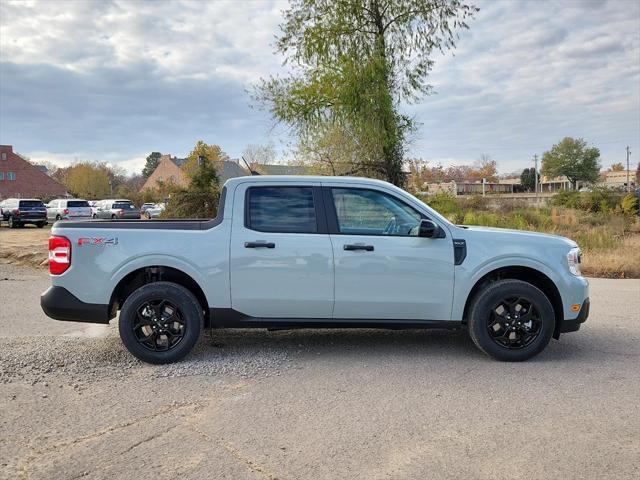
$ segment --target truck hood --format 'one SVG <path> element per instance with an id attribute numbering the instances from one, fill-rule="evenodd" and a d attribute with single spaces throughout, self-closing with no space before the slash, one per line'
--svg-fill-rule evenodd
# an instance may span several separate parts
<path id="1" fill-rule="evenodd" d="M 494 241 L 502 243 L 528 244 L 532 244 L 538 247 L 543 246 L 554 246 L 572 248 L 577 246 L 576 242 L 568 238 L 556 235 L 542 233 L 529 231 L 489 227 L 477 226 L 456 226 L 457 232 L 461 238 L 465 238 L 482 240 L 488 242 Z"/>

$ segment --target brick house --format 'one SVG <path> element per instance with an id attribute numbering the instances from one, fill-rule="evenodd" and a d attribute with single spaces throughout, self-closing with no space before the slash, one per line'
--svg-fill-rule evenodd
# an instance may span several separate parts
<path id="1" fill-rule="evenodd" d="M 11 145 L 0 145 L 0 199 L 11 198 L 35 198 L 58 197 L 67 195 L 66 187 L 50 177 L 39 168 L 25 160 L 15 153 Z"/>
<path id="2" fill-rule="evenodd" d="M 161 156 L 160 160 L 156 168 L 146 181 L 141 190 L 151 189 L 156 187 L 159 181 L 164 182 L 172 182 L 182 187 L 187 186 L 187 180 L 181 168 L 188 159 L 182 158 L 172 157 L 169 153 Z M 248 172 L 235 161 L 229 160 L 214 162 L 219 175 L 221 185 L 228 179 L 248 175 Z"/>

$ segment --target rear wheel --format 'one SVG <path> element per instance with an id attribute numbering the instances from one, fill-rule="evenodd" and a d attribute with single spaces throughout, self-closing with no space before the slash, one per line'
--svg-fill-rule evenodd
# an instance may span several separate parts
<path id="1" fill-rule="evenodd" d="M 203 314 L 201 305 L 191 292 L 178 284 L 167 282 L 155 282 L 141 287 L 131 294 L 122 307 L 119 320 L 119 332 L 124 345 L 134 356 L 148 363 L 161 364 L 178 361 L 187 355 L 198 340 L 203 323 Z"/>
<path id="2" fill-rule="evenodd" d="M 37 228 L 43 228 L 45 225 L 45 223 L 43 222 L 39 222 L 36 224 Z"/>
<path id="3" fill-rule="evenodd" d="M 9 216 L 8 220 L 8 224 L 9 228 L 15 228 L 18 226 L 17 222 L 14 221 L 13 216 Z"/>
<path id="4" fill-rule="evenodd" d="M 57 216 L 56 214 L 55 220 L 57 221 L 61 220 L 61 216 L 58 214 Z"/>
<path id="5" fill-rule="evenodd" d="M 474 299 L 469 310 L 469 318 L 468 327 L 471 338 L 478 347 L 489 356 L 504 361 L 521 361 L 526 360 L 540 353 L 548 344 L 552 336 L 555 324 L 555 317 L 553 307 L 544 293 L 534 286 L 524 281 L 508 279 L 492 283 L 478 294 Z"/>
<path id="6" fill-rule="evenodd" d="M 116 215 L 111 215 L 111 219 L 116 219 L 117 218 Z"/>

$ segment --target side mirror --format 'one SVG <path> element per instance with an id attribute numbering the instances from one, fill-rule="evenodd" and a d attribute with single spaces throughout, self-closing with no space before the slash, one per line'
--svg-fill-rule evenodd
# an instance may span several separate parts
<path id="1" fill-rule="evenodd" d="M 440 232 L 440 228 L 437 224 L 430 220 L 422 219 L 419 225 L 419 229 L 418 236 L 428 238 L 441 238 Z"/>

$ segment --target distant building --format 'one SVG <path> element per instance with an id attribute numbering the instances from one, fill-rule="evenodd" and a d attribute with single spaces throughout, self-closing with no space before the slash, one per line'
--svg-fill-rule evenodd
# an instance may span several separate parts
<path id="1" fill-rule="evenodd" d="M 182 187 L 187 187 L 187 180 L 183 171 L 182 167 L 188 159 L 172 157 L 169 153 L 161 156 L 158 166 L 148 178 L 142 188 L 142 190 L 157 188 L 158 182 L 173 183 Z M 231 160 L 213 162 L 217 169 L 221 185 L 230 178 L 249 175 L 247 171 L 239 165 L 237 161 Z"/>
<path id="2" fill-rule="evenodd" d="M 514 189 L 514 184 L 508 183 L 485 182 L 484 189 L 482 182 L 460 182 L 450 181 L 452 182 L 432 183 L 427 184 L 427 191 L 431 194 L 444 193 L 455 196 L 462 195 L 476 195 L 489 194 L 506 194 L 513 193 Z"/>
<path id="3" fill-rule="evenodd" d="M 50 177 L 37 166 L 30 163 L 14 152 L 11 145 L 0 145 L 0 199 L 9 198 L 37 198 L 60 197 L 67 195 L 66 187 Z"/>
<path id="4" fill-rule="evenodd" d="M 606 171 L 601 174 L 601 183 L 605 186 L 613 188 L 627 188 L 627 178 L 628 178 L 631 185 L 632 189 L 636 187 L 636 172 L 629 170 L 628 173 L 628 177 L 627 176 L 627 170 L 623 170 L 619 171 Z"/>

